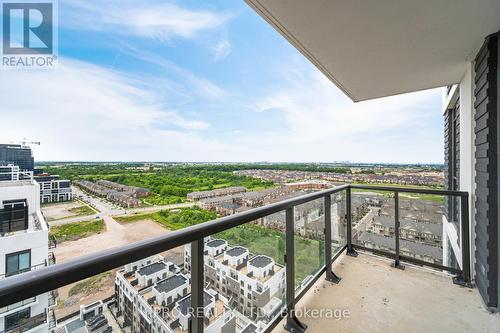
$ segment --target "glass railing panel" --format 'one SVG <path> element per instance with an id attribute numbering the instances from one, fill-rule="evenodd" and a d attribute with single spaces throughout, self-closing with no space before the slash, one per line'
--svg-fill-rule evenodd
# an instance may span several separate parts
<path id="1" fill-rule="evenodd" d="M 229 229 L 213 236 L 206 240 L 205 249 L 205 287 L 219 293 L 220 297 L 213 312 L 219 315 L 221 319 L 205 319 L 205 330 L 215 332 L 229 331 L 239 332 L 253 329 L 262 331 L 281 315 L 286 303 L 286 273 L 285 254 L 286 248 L 285 225 L 285 212 L 283 211 L 265 217 L 254 222 Z M 226 312 L 220 311 L 225 308 Z"/>
<path id="2" fill-rule="evenodd" d="M 383 251 L 387 253 L 395 253 L 395 208 L 394 193 L 372 190 L 365 190 L 351 189 L 351 196 L 352 235 L 352 243 L 358 245 L 375 250 Z"/>
<path id="3" fill-rule="evenodd" d="M 347 244 L 346 235 L 346 190 L 331 195 L 331 221 L 332 225 L 331 229 L 332 251 L 332 258 L 336 256 L 341 249 Z"/>
<path id="4" fill-rule="evenodd" d="M 325 264 L 325 242 L 325 215 L 324 198 L 319 198 L 294 207 L 294 238 L 295 280 L 295 286 L 296 294 L 299 293 L 311 283 L 314 277 L 322 268 Z"/>
<path id="5" fill-rule="evenodd" d="M 400 239 L 400 247 L 401 255 L 423 261 L 427 263 L 458 269 L 461 261 L 460 238 L 455 225 L 460 225 L 460 197 L 425 194 L 399 193 Z M 446 210 L 447 203 L 457 201 L 456 207 L 457 211 L 450 216 Z"/>

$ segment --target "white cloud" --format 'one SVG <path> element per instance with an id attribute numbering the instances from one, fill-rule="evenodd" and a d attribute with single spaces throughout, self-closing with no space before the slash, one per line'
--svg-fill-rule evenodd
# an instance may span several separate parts
<path id="1" fill-rule="evenodd" d="M 61 16 L 61 24 L 68 27 L 81 30 L 89 30 L 110 32 L 123 35 L 144 37 L 162 40 L 169 40 L 174 37 L 190 38 L 205 30 L 213 29 L 222 26 L 230 19 L 230 15 L 226 13 L 218 13 L 207 10 L 192 10 L 181 7 L 175 4 L 157 0 L 151 1 L 127 0 L 94 1 L 84 0 L 68 0 L 61 4 L 61 12 L 65 15 Z"/>
<path id="2" fill-rule="evenodd" d="M 0 77 L 0 98 L 2 105 L 0 112 L 0 141 L 20 140 L 24 137 L 43 142 L 41 147 L 36 147 L 35 154 L 37 160 L 204 161 L 337 161 L 342 160 L 384 162 L 442 162 L 442 130 L 429 128 L 441 123 L 440 106 L 440 93 L 437 89 L 354 104 L 316 70 L 294 66 L 293 70 L 282 73 L 280 82 L 263 97 L 250 99 L 255 117 L 247 118 L 242 127 L 232 128 L 227 121 L 210 124 L 193 111 L 188 113 L 169 107 L 157 82 L 147 77 L 133 77 L 82 62 L 61 58 L 59 69 L 43 71 L 4 71 Z M 257 122 L 266 122 L 272 118 L 276 122 L 259 132 Z M 230 108 L 247 108 L 236 103 Z M 197 81 L 188 81 L 198 90 Z M 160 64 L 171 66 L 155 58 Z"/>
<path id="3" fill-rule="evenodd" d="M 163 70 L 175 76 L 178 80 L 178 82 L 187 81 L 190 85 L 191 90 L 192 90 L 200 96 L 210 98 L 221 98 L 227 93 L 219 86 L 209 80 L 197 76 L 190 71 L 180 67 L 170 61 L 164 57 L 151 53 L 140 50 L 128 44 L 123 44 L 122 52 L 145 62 L 153 64 Z"/>
<path id="4" fill-rule="evenodd" d="M 382 162 L 442 162 L 442 132 L 436 130 L 442 123 L 440 116 L 440 105 L 441 91 L 436 89 L 356 103 L 352 102 L 324 76 L 313 68 L 295 63 L 281 72 L 279 84 L 267 95 L 255 101 L 253 110 L 261 114 L 273 112 L 283 116 L 283 123 L 272 132 L 261 134 L 257 138 L 247 137 L 241 138 L 240 144 L 250 148 L 249 155 L 257 154 L 250 147 L 261 147 L 261 159 L 277 161 L 340 161 L 344 160 Z"/>
<path id="5" fill-rule="evenodd" d="M 0 79 L 0 100 L 2 100 L 0 132 L 0 140 L 9 141 L 27 137 L 41 141 L 43 145 L 36 150 L 36 159 L 59 160 L 63 159 L 74 160 L 173 160 L 186 158 L 195 160 L 201 146 L 207 154 L 224 149 L 224 145 L 205 137 L 199 132 L 209 128 L 209 124 L 197 117 L 193 118 L 164 106 L 163 98 L 154 91 L 137 85 L 139 79 L 126 76 L 120 73 L 82 62 L 59 58 L 60 63 L 58 69 L 39 71 L 4 71 Z M 208 156 L 202 155 L 200 159 Z"/>
<path id="6" fill-rule="evenodd" d="M 213 48 L 214 54 L 214 61 L 218 61 L 223 59 L 227 57 L 232 52 L 231 43 L 227 40 L 222 40 Z"/>

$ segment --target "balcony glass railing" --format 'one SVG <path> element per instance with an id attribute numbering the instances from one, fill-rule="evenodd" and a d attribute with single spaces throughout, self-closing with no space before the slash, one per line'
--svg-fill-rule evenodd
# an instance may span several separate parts
<path id="1" fill-rule="evenodd" d="M 42 263 L 28 267 L 28 268 L 15 271 L 3 274 L 0 274 L 0 279 L 8 277 L 10 277 L 28 272 L 35 270 L 37 270 L 47 266 L 47 262 L 44 262 Z"/>
<path id="2" fill-rule="evenodd" d="M 54 309 L 57 319 L 78 310 L 80 306 L 103 300 L 102 311 L 110 313 L 106 320 L 89 319 L 99 313 L 90 311 L 84 315 L 90 330 L 114 324 L 131 331 L 150 330 L 154 325 L 157 331 L 174 332 L 180 330 L 226 332 L 232 326 L 238 332 L 255 327 L 264 332 L 270 332 L 282 318 L 286 316 L 286 327 L 299 333 L 303 328 L 293 313 L 295 304 L 324 272 L 328 281 L 337 282 L 341 279 L 332 272 L 331 265 L 346 248 L 349 255 L 355 256 L 358 249 L 393 258 L 395 266 L 402 267 L 402 261 L 456 274 L 455 282 L 470 285 L 470 263 L 468 227 L 468 194 L 464 192 L 372 186 L 344 185 L 336 188 L 316 192 L 163 234 L 153 238 L 102 251 L 32 272 L 0 280 L 0 306 L 5 306 L 65 286 Z M 456 235 L 446 236 L 450 231 L 442 216 L 445 196 L 458 197 L 460 201 L 459 225 L 462 232 L 458 240 Z M 108 323 L 111 317 L 116 323 Z"/>
<path id="3" fill-rule="evenodd" d="M 27 318 L 19 319 L 19 322 L 14 325 L 10 326 L 3 331 L 0 332 L 1 333 L 21 333 L 26 332 L 32 330 L 32 329 L 44 324 L 47 323 L 47 314 L 48 313 L 44 312 L 37 315 Z"/>
<path id="4" fill-rule="evenodd" d="M 31 297 L 27 299 L 19 302 L 14 303 L 4 307 L 0 308 L 0 314 L 6 313 L 14 310 L 24 306 L 35 302 L 36 301 L 36 297 Z"/>

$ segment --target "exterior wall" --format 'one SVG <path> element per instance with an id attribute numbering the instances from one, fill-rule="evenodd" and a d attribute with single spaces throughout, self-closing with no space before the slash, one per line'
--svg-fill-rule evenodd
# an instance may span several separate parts
<path id="1" fill-rule="evenodd" d="M 71 187 L 69 181 L 65 180 L 54 180 L 42 181 L 36 180 L 40 185 L 40 203 L 47 203 L 64 201 L 68 201 L 72 199 L 72 192 Z"/>
<path id="2" fill-rule="evenodd" d="M 499 135 L 500 124 L 498 96 L 500 87 L 498 70 L 499 58 L 498 33 L 488 37 L 483 46 L 476 57 L 475 69 L 475 108 L 474 123 L 476 136 L 475 141 L 475 166 L 476 172 L 475 181 L 476 185 L 475 196 L 475 281 L 479 291 L 488 307 L 495 311 L 499 311 L 499 281 L 500 277 L 499 270 L 499 223 L 499 179 L 500 174 L 498 164 Z"/>
<path id="3" fill-rule="evenodd" d="M 22 180 L 24 181 L 6 182 L 0 182 L 0 203 L 5 200 L 22 199 L 26 199 L 29 217 L 28 223 L 28 229 L 20 231 L 0 235 L 0 279 L 4 278 L 6 271 L 6 255 L 12 253 L 18 252 L 26 250 L 30 250 L 30 264 L 31 270 L 37 269 L 48 265 L 48 228 L 40 210 L 40 190 L 39 185 L 33 181 Z M 44 332 L 48 332 L 51 328 L 49 324 L 49 298 L 48 293 L 44 293 L 32 299 L 26 300 L 0 309 L 0 332 L 4 330 L 6 317 L 19 311 L 30 308 L 30 319 L 25 323 L 28 324 L 36 319 L 37 325 L 28 331 L 33 333 Z"/>
<path id="4" fill-rule="evenodd" d="M 0 144 L 0 164 L 13 164 L 18 165 L 21 170 L 34 171 L 34 160 L 31 149 L 28 147 L 16 144 Z"/>

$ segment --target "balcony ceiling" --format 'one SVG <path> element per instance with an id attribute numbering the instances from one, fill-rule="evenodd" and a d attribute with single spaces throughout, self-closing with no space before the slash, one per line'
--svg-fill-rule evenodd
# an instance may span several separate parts
<path id="1" fill-rule="evenodd" d="M 473 59 L 487 35 L 500 30 L 500 0 L 440 0 L 426 1 L 404 0 L 379 0 L 375 1 L 349 0 L 245 0 L 254 9 L 322 71 L 325 75 L 354 101 L 359 101 L 454 84 L 460 81 L 469 60 Z"/>

